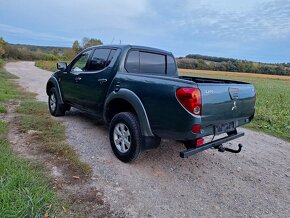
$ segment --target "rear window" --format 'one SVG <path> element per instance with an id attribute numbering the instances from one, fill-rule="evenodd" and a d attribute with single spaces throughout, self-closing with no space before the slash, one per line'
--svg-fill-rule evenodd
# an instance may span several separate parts
<path id="1" fill-rule="evenodd" d="M 158 54 L 145 52 L 140 52 L 140 73 L 145 74 L 157 74 L 164 75 L 165 73 L 166 68 L 165 65 L 166 61 L 165 60 L 165 55 Z"/>
<path id="2" fill-rule="evenodd" d="M 133 51 L 135 50 L 131 51 L 130 52 L 128 55 L 125 66 L 126 70 L 130 73 L 139 73 L 139 51 Z"/>
<path id="3" fill-rule="evenodd" d="M 177 74 L 176 64 L 173 56 L 167 56 L 167 75 L 172 76 L 176 76 Z"/>
<path id="4" fill-rule="evenodd" d="M 132 73 L 150 74 L 154 74 L 165 75 L 166 71 L 166 56 L 161 54 L 157 54 L 153 53 L 134 50 L 133 50 L 129 52 L 125 65 L 127 72 Z"/>

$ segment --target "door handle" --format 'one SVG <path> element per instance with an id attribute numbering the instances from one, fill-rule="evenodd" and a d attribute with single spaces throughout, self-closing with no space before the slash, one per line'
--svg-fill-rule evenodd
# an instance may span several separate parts
<path id="1" fill-rule="evenodd" d="M 83 78 L 79 77 L 75 77 L 75 81 L 77 82 L 81 80 Z"/>
<path id="2" fill-rule="evenodd" d="M 102 84 L 107 82 L 107 79 L 103 78 L 102 79 L 98 79 L 98 81 L 101 85 Z"/>

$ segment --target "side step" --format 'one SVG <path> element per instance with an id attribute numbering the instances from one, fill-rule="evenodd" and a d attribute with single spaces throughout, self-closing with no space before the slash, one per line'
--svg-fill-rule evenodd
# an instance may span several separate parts
<path id="1" fill-rule="evenodd" d="M 230 151 L 232 149 L 227 148 L 223 148 L 222 145 L 224 143 L 235 139 L 240 137 L 244 136 L 244 132 L 239 132 L 241 133 L 234 134 L 224 137 L 220 139 L 214 140 L 216 141 L 210 142 L 205 144 L 200 147 L 196 148 L 193 148 L 180 152 L 180 157 L 182 158 L 186 158 L 195 154 L 202 151 L 206 150 L 210 148 L 217 148 L 217 149 L 221 147 L 226 150 L 223 151 Z M 239 143 L 239 151 L 238 149 L 235 153 L 241 152 L 240 151 L 242 146 Z"/>

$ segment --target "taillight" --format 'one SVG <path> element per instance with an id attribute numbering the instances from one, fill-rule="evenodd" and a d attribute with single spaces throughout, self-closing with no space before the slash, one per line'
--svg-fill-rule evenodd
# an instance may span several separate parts
<path id="1" fill-rule="evenodd" d="M 204 138 L 200 138 L 196 140 L 196 147 L 199 147 L 203 145 L 204 143 Z"/>
<path id="2" fill-rule="evenodd" d="M 176 94 L 178 101 L 190 112 L 196 115 L 201 115 L 202 107 L 202 103 L 200 90 L 197 88 L 179 88 L 178 90 L 177 88 Z"/>

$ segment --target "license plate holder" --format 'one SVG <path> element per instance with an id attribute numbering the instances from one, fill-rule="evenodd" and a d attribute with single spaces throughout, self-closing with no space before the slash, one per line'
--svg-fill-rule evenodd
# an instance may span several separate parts
<path id="1" fill-rule="evenodd" d="M 233 131 L 235 129 L 235 125 L 234 121 L 230 122 L 217 125 L 214 126 L 215 134 L 216 135 L 221 134 L 227 132 Z"/>

